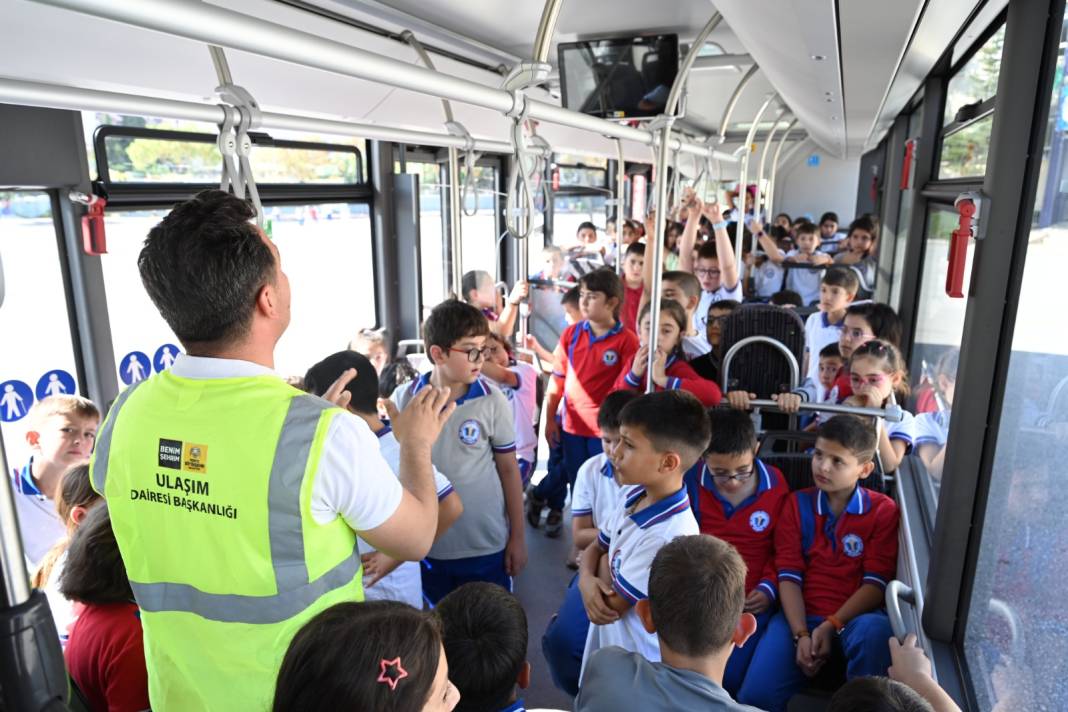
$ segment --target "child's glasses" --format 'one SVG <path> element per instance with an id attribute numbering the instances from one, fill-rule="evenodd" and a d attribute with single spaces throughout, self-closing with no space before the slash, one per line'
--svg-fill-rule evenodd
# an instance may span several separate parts
<path id="1" fill-rule="evenodd" d="M 487 358 L 487 357 L 492 351 L 490 347 L 480 348 L 475 347 L 469 350 L 460 349 L 449 347 L 449 351 L 459 353 L 466 353 L 469 362 L 474 363 Z"/>
<path id="2" fill-rule="evenodd" d="M 719 276 L 721 273 L 721 271 L 717 269 L 709 269 L 699 268 L 694 270 L 694 273 L 699 276 Z"/>
<path id="3" fill-rule="evenodd" d="M 734 481 L 741 483 L 748 481 L 754 474 L 754 469 L 751 465 L 748 469 L 735 472 L 731 472 L 724 470 L 708 470 L 716 482 L 724 484 Z"/>
<path id="4" fill-rule="evenodd" d="M 883 374 L 872 374 L 866 377 L 853 374 L 851 374 L 850 381 L 853 388 L 855 390 L 859 387 L 866 385 L 873 386 L 880 386 L 887 380 L 887 376 Z"/>

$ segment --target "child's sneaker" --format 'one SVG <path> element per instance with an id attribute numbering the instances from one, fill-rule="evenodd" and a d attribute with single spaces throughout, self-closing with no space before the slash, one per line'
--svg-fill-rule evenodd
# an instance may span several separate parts
<path id="1" fill-rule="evenodd" d="M 563 516 L 561 510 L 550 510 L 547 516 L 545 524 L 545 533 L 548 538 L 558 538 L 562 531 Z"/>
<path id="2" fill-rule="evenodd" d="M 529 486 L 526 490 L 526 515 L 528 523 L 535 528 L 539 528 L 542 513 L 547 503 L 547 501 L 535 495 L 533 486 Z"/>

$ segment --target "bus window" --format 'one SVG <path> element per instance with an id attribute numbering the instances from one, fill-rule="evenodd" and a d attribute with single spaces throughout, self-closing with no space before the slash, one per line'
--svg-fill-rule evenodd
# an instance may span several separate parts
<path id="1" fill-rule="evenodd" d="M 405 172 L 419 176 L 420 240 L 420 257 L 422 306 L 424 318 L 429 315 L 430 310 L 442 300 L 445 294 L 443 266 L 443 257 L 446 244 L 443 238 L 442 189 L 441 183 L 442 173 L 441 165 L 436 163 L 407 161 Z"/>
<path id="2" fill-rule="evenodd" d="M 462 231 L 461 262 L 463 271 L 480 270 L 487 272 L 496 280 L 498 273 L 498 260 L 501 232 L 498 221 L 498 192 L 497 168 L 489 166 L 475 166 L 474 172 L 477 189 L 477 211 L 476 209 L 474 191 L 470 192 L 466 205 L 462 206 L 465 211 L 461 216 Z M 470 211 L 476 213 L 469 216 Z"/>
<path id="3" fill-rule="evenodd" d="M 27 462 L 30 454 L 25 438 L 28 422 L 25 416 L 38 396 L 74 392 L 76 368 L 55 224 L 49 194 L 41 192 L 21 191 L 17 192 L 0 192 L 0 260 L 3 264 L 5 295 L 0 311 L 0 334 L 4 334 L 4 348 L 0 350 L 0 423 L 9 467 L 20 468 Z"/>
<path id="4" fill-rule="evenodd" d="M 1017 313 L 993 465 L 965 637 L 964 648 L 980 709 L 1068 709 L 1068 682 L 1063 673 L 1063 655 L 1068 634 L 1068 613 L 1056 597 L 1068 573 L 1068 527 L 1064 515 L 1068 502 L 1063 473 L 1068 454 L 1068 340 L 1059 325 L 1063 266 L 1068 260 L 1068 189 L 1065 150 L 1068 146 L 1068 123 L 1064 121 L 1065 69 L 1062 54 L 1057 69 Z M 1061 33 L 1061 52 L 1068 37 L 1068 22 Z"/>
<path id="5" fill-rule="evenodd" d="M 908 241 L 908 234 L 915 197 L 916 183 L 914 178 L 912 189 L 903 190 L 900 198 L 897 235 L 894 245 L 893 267 L 889 305 L 893 307 L 896 311 L 900 311 L 901 288 L 904 281 L 903 272 Z M 909 117 L 907 135 L 909 139 L 917 138 L 921 130 L 924 104 L 920 103 L 913 111 Z M 905 146 L 898 146 L 896 150 L 904 152 Z"/>
<path id="6" fill-rule="evenodd" d="M 985 175 L 993 118 L 993 102 L 996 92 L 1004 38 L 1004 27 L 1000 27 L 949 80 L 945 108 L 944 125 L 938 175 L 939 179 L 953 179 Z"/>
<path id="7" fill-rule="evenodd" d="M 271 234 L 280 252 L 293 296 L 291 325 L 277 346 L 275 369 L 282 375 L 302 375 L 309 366 L 330 353 L 344 347 L 359 328 L 376 326 L 376 318 L 370 219 L 368 205 L 339 203 L 265 207 L 265 214 Z M 168 366 L 170 358 L 164 350 L 177 345 L 177 340 L 161 317 L 142 286 L 136 264 L 146 233 L 167 213 L 165 210 L 108 213 L 109 253 L 101 258 L 108 293 L 108 307 L 119 378 L 125 384 Z"/>

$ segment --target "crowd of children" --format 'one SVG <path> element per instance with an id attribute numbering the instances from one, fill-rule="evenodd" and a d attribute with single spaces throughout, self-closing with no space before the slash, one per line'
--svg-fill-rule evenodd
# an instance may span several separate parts
<path id="1" fill-rule="evenodd" d="M 523 279 L 504 297 L 484 271 L 464 274 L 460 297 L 436 305 L 421 328 L 426 358 L 419 369 L 391 357 L 387 333 L 364 328 L 344 350 L 311 366 L 298 385 L 317 396 L 344 382 L 344 407 L 373 431 L 385 461 L 399 474 L 401 454 L 385 414 L 403 409 L 426 386 L 447 390 L 455 406 L 431 452 L 439 505 L 435 542 L 423 562 L 402 562 L 359 541 L 366 602 L 335 605 L 314 618 L 294 637 L 279 671 L 273 709 L 523 710 L 522 692 L 531 682 L 526 613 L 509 591 L 527 562 L 527 525 L 559 537 L 570 497 L 573 578 L 541 640 L 553 683 L 575 698 L 575 710 L 670 709 L 779 710 L 837 655 L 850 682 L 836 695 L 832 709 L 865 709 L 863 700 L 905 699 L 940 710 L 954 708 L 933 682 L 913 641 L 892 641 L 882 593 L 897 568 L 898 512 L 893 499 L 867 486 L 875 469 L 890 474 L 914 447 L 937 478 L 941 473 L 958 356 L 950 351 L 935 365 L 922 415 L 875 419 L 844 415 L 811 418 L 811 485 L 792 491 L 782 471 L 764 461 L 748 404 L 757 394 L 723 384 L 724 325 L 753 301 L 806 311 L 800 387 L 773 395 L 782 411 L 796 414 L 804 403 L 835 403 L 882 409 L 906 406 L 910 395 L 897 314 L 873 301 L 878 224 L 862 215 L 839 235 L 837 215 L 828 212 L 816 223 L 779 214 L 770 226 L 753 219 L 747 228 L 764 251 L 736 262 L 731 227 L 720 207 L 687 192 L 669 223 L 662 264 L 654 264 L 647 240 L 656 233 L 656 219 L 621 224 L 619 244 L 599 245 L 595 225 L 582 223 L 573 250 L 546 249 L 545 270 L 530 281 L 545 284 L 560 308 L 556 343 L 513 340 L 521 303 L 532 295 Z M 96 709 L 140 709 L 148 707 L 140 624 L 106 511 L 90 484 L 86 466 L 101 414 L 92 403 L 75 395 L 43 399 L 30 414 L 32 459 L 13 477 L 23 539 L 35 584 L 48 592 L 72 677 Z M 539 431 L 548 447 L 545 473 L 537 479 Z M 652 302 L 654 275 L 660 270 L 661 301 Z"/>

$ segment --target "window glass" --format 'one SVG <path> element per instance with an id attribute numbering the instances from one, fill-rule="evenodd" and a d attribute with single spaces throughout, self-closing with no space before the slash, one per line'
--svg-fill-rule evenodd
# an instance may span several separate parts
<path id="1" fill-rule="evenodd" d="M 591 168 L 583 166 L 557 165 L 556 168 L 559 173 L 559 183 L 560 187 L 575 186 L 605 188 L 608 182 L 606 169 L 600 168 Z"/>
<path id="2" fill-rule="evenodd" d="M 937 494 L 940 488 L 945 441 L 951 415 L 958 359 L 967 303 L 965 299 L 953 299 L 946 295 L 945 284 L 951 233 L 958 225 L 958 214 L 947 206 L 931 206 L 927 218 L 919 297 L 915 322 L 915 335 L 909 368 L 911 376 L 913 411 L 917 415 L 915 451 L 926 465 L 932 490 Z M 968 294 L 975 242 L 969 242 L 963 293 Z"/>
<path id="3" fill-rule="evenodd" d="M 940 179 L 950 179 L 981 176 L 985 175 L 988 157 L 993 119 L 992 113 L 958 130 L 953 132 L 943 138 L 938 175 Z"/>
<path id="4" fill-rule="evenodd" d="M 443 228 L 442 200 L 443 196 L 441 164 L 433 163 L 407 161 L 405 172 L 419 176 L 420 238 L 420 257 L 422 304 L 424 317 L 428 315 L 430 310 L 443 299 L 445 294 L 444 257 L 445 244 Z"/>
<path id="5" fill-rule="evenodd" d="M 957 112 L 964 106 L 992 98 L 996 93 L 1005 32 L 1004 25 L 989 38 L 949 80 L 943 121 L 943 125 L 954 123 Z"/>
<path id="6" fill-rule="evenodd" d="M 553 243 L 566 250 L 577 245 L 576 237 L 578 228 L 583 222 L 591 222 L 597 227 L 599 242 L 603 244 L 605 240 L 605 229 L 607 220 L 606 203 L 607 196 L 579 196 L 557 195 L 553 199 Z"/>
<path id="7" fill-rule="evenodd" d="M 497 173 L 496 168 L 488 166 L 476 166 L 474 170 L 476 190 L 468 192 L 461 216 L 462 251 L 461 265 L 465 273 L 472 270 L 480 270 L 488 272 L 497 282 L 498 276 L 498 257 L 501 234 L 498 229 L 498 212 Z M 461 181 L 464 170 L 461 166 Z"/>
<path id="8" fill-rule="evenodd" d="M 898 237 L 894 245 L 893 268 L 889 303 L 896 311 L 900 310 L 901 291 L 904 279 L 903 271 L 907 247 L 909 240 L 909 232 L 917 179 L 913 176 L 913 188 L 902 192 L 899 206 L 898 227 Z M 922 127 L 923 104 L 920 104 L 909 117 L 907 133 L 907 139 L 918 138 Z M 904 151 L 903 145 L 900 150 Z"/>
<path id="9" fill-rule="evenodd" d="M 76 368 L 56 231 L 49 194 L 41 192 L 0 192 L 0 254 L 5 292 L 0 311 L 0 332 L 3 336 L 4 348 L 0 349 L 0 427 L 9 466 L 14 469 L 25 465 L 31 453 L 25 439 L 28 422 L 26 414 L 40 396 L 76 392 L 87 395 L 76 383 Z"/>
<path id="10" fill-rule="evenodd" d="M 284 376 L 303 375 L 309 366 L 332 352 L 343 349 L 359 328 L 376 326 L 373 260 L 369 207 L 365 204 L 341 204 L 265 207 L 273 239 L 281 254 L 282 266 L 289 279 L 292 298 L 290 325 L 275 350 L 275 369 Z M 108 306 L 119 378 L 123 382 L 136 381 L 168 366 L 178 342 L 143 289 L 136 263 L 147 232 L 165 215 L 167 211 L 108 212 L 109 253 L 101 258 L 108 297 Z"/>
<path id="11" fill-rule="evenodd" d="M 1068 500 L 1062 464 L 1068 459 L 1068 340 L 1049 310 L 1058 305 L 1063 266 L 1068 258 L 1068 172 L 1065 165 L 1068 134 L 1065 112 L 1067 89 L 1062 56 L 1057 69 L 1033 219 L 1025 263 L 985 516 L 963 648 L 980 709 L 1068 709 L 1068 682 L 1063 673 L 1065 642 L 1068 638 L 1068 614 L 1055 600 L 1068 574 L 1068 522 L 1064 515 Z M 1061 52 L 1068 37 L 1068 24 L 1062 29 Z"/>

